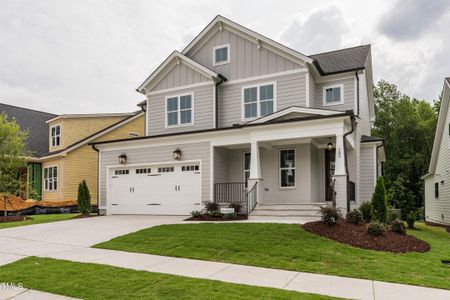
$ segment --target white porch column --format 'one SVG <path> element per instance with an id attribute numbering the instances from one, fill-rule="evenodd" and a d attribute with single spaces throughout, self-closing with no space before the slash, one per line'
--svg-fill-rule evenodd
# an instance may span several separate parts
<path id="1" fill-rule="evenodd" d="M 262 203 L 263 199 L 263 188 L 261 170 L 260 154 L 258 142 L 257 140 L 251 140 L 251 153 L 250 170 L 250 174 L 248 182 L 248 188 L 249 190 L 253 188 L 255 184 L 257 184 L 256 191 L 257 195 L 256 198 L 257 203 Z"/>
<path id="2" fill-rule="evenodd" d="M 345 215 L 347 211 L 347 174 L 345 166 L 345 154 L 346 156 L 345 147 L 345 143 L 343 134 L 339 133 L 340 134 L 336 134 L 336 146 L 335 163 L 335 167 L 334 180 L 335 178 L 334 186 L 336 203 L 336 207 L 341 209 L 341 212 Z"/>

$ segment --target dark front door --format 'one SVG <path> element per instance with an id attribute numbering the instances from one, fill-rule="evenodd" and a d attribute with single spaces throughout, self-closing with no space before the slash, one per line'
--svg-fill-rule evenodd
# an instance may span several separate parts
<path id="1" fill-rule="evenodd" d="M 334 149 L 330 151 L 326 149 L 325 152 L 325 184 L 326 182 L 325 189 L 326 201 L 332 201 L 333 199 L 333 189 L 331 185 L 335 169 L 335 151 Z"/>

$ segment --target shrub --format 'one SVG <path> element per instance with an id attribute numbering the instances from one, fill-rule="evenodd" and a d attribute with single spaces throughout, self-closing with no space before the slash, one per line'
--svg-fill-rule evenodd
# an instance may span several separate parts
<path id="1" fill-rule="evenodd" d="M 397 218 L 391 223 L 390 227 L 391 231 L 396 233 L 398 234 L 405 235 L 406 233 L 405 227 L 403 221 Z"/>
<path id="2" fill-rule="evenodd" d="M 406 218 L 406 221 L 408 225 L 408 228 L 414 228 L 414 224 L 417 218 L 418 214 L 418 212 L 414 210 L 411 210 L 408 214 Z"/>
<path id="3" fill-rule="evenodd" d="M 393 224 L 398 218 L 399 220 L 399 217 L 397 213 L 394 212 L 390 214 L 389 215 L 387 222 L 389 224 Z"/>
<path id="4" fill-rule="evenodd" d="M 230 208 L 234 208 L 235 214 L 239 214 L 242 208 L 243 207 L 241 203 L 235 202 L 234 202 L 230 204 L 229 207 Z"/>
<path id="5" fill-rule="evenodd" d="M 340 211 L 340 209 L 334 207 L 328 206 L 322 206 L 320 207 L 321 217 L 321 221 L 325 224 L 329 225 L 333 225 L 337 223 L 341 218 L 342 217 Z"/>
<path id="6" fill-rule="evenodd" d="M 223 215 L 219 212 L 221 211 L 216 210 L 214 211 L 208 212 L 209 215 L 213 217 L 220 217 Z"/>
<path id="7" fill-rule="evenodd" d="M 91 198 L 89 190 L 85 180 L 83 180 L 79 185 L 78 190 L 78 194 L 77 199 L 78 209 L 80 213 L 85 215 L 89 215 L 91 211 Z"/>
<path id="8" fill-rule="evenodd" d="M 223 217 L 224 219 L 231 220 L 236 218 L 236 213 L 226 213 L 228 214 L 224 214 Z"/>
<path id="9" fill-rule="evenodd" d="M 205 205 L 205 207 L 208 213 L 215 212 L 213 211 L 218 211 L 219 209 L 219 205 L 217 203 L 213 202 L 206 202 Z"/>
<path id="10" fill-rule="evenodd" d="M 353 209 L 353 210 L 347 213 L 346 218 L 347 222 L 351 224 L 359 225 L 363 223 L 364 223 L 363 216 L 362 212 L 361 211 L 357 209 Z"/>
<path id="11" fill-rule="evenodd" d="M 372 207 L 370 202 L 366 201 L 360 205 L 359 209 L 361 212 L 363 216 L 363 219 L 365 223 L 370 223 L 372 219 Z"/>
<path id="12" fill-rule="evenodd" d="M 382 223 L 386 223 L 387 219 L 387 200 L 386 191 L 383 179 L 382 177 L 377 178 L 377 182 L 374 193 L 373 192 L 372 203 L 372 218 Z"/>
<path id="13" fill-rule="evenodd" d="M 383 235 L 385 231 L 385 227 L 384 224 L 378 221 L 372 221 L 369 225 L 367 231 L 368 229 L 368 234 L 374 236 L 378 236 Z"/>
<path id="14" fill-rule="evenodd" d="M 191 213 L 192 217 L 197 218 L 201 217 L 203 215 L 201 211 L 192 211 Z"/>

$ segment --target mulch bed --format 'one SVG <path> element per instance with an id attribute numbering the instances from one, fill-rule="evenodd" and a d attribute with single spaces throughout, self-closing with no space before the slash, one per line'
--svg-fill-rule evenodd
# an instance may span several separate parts
<path id="1" fill-rule="evenodd" d="M 315 222 L 310 222 L 303 225 L 303 228 L 308 231 L 336 241 L 356 247 L 366 249 L 399 253 L 416 252 L 427 252 L 432 248 L 429 244 L 410 235 L 401 235 L 387 230 L 384 235 L 376 237 L 372 236 L 367 233 L 367 225 L 356 225 L 341 221 L 337 224 L 332 226 L 324 224 L 320 221 Z"/>
<path id="2" fill-rule="evenodd" d="M 240 215 L 236 215 L 236 217 L 231 219 L 227 219 L 222 217 L 214 217 L 207 214 L 205 214 L 201 216 L 203 217 L 191 217 L 184 220 L 185 221 L 230 221 L 243 220 L 247 220 L 248 218 L 248 216 L 239 214 Z"/>
<path id="3" fill-rule="evenodd" d="M 4 217 L 6 216 L 1 216 L 0 218 L 0 222 L 20 222 L 22 221 L 31 219 L 31 218 L 23 216 L 10 216 Z"/>

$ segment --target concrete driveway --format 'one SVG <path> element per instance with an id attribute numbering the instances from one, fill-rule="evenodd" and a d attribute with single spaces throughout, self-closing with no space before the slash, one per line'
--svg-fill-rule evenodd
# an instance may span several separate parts
<path id="1" fill-rule="evenodd" d="M 71 250 L 75 248 L 83 248 L 91 246 L 101 242 L 107 241 L 115 237 L 158 225 L 167 224 L 181 223 L 185 216 L 148 216 L 128 215 L 126 216 L 104 216 L 32 225 L 4 229 L 0 229 L 0 265 L 17 260 L 25 256 L 35 255 L 40 256 L 57 252 Z"/>

